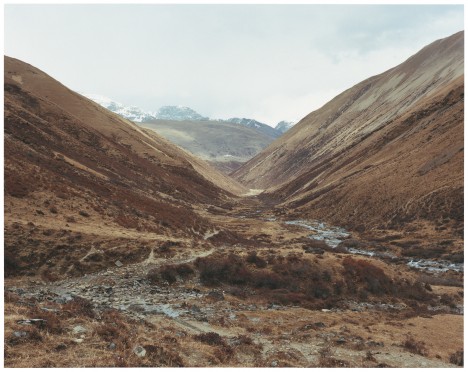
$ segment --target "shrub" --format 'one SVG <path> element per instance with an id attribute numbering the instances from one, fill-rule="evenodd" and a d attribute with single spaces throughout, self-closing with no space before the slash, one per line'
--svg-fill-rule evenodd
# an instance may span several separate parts
<path id="1" fill-rule="evenodd" d="M 86 217 L 90 217 L 89 213 L 85 212 L 87 211 L 80 210 L 79 213 L 81 216 Z"/>
<path id="2" fill-rule="evenodd" d="M 179 276 L 184 279 L 194 275 L 194 270 L 190 265 L 185 263 L 186 264 L 181 264 L 176 267 L 176 271 Z"/>
<path id="3" fill-rule="evenodd" d="M 225 341 L 224 340 L 218 333 L 214 332 L 209 332 L 207 333 L 203 333 L 194 336 L 194 339 L 203 343 L 210 345 L 218 345 L 222 346 L 226 345 Z"/>
<path id="4" fill-rule="evenodd" d="M 214 332 L 207 332 L 209 333 L 204 333 L 194 336 L 194 339 L 206 344 L 219 347 L 219 349 L 215 351 L 215 356 L 222 362 L 226 361 L 233 355 L 234 351 L 225 341 L 220 335 Z"/>
<path id="5" fill-rule="evenodd" d="M 71 317 L 83 316 L 93 319 L 96 315 L 94 311 L 92 302 L 82 297 L 77 296 L 67 303 L 63 305 L 62 309 L 64 313 L 69 313 L 67 314 Z"/>
<path id="6" fill-rule="evenodd" d="M 156 284 L 162 281 L 166 281 L 167 283 L 172 284 L 176 282 L 178 278 L 185 279 L 193 275 L 194 271 L 190 265 L 186 264 L 182 264 L 178 265 L 165 265 L 158 268 L 151 269 L 147 274 L 146 277 L 150 282 L 152 284 Z"/>
<path id="7" fill-rule="evenodd" d="M 426 356 L 427 354 L 427 350 L 425 346 L 425 343 L 421 341 L 417 341 L 411 336 L 407 336 L 407 338 L 404 343 L 403 346 L 405 349 L 415 354 L 420 354 L 418 355 Z"/>
<path id="8" fill-rule="evenodd" d="M 177 272 L 175 267 L 171 265 L 167 265 L 162 267 L 161 266 L 160 273 L 161 279 L 162 279 L 166 281 L 170 284 L 176 283 L 177 279 Z"/>
<path id="9" fill-rule="evenodd" d="M 147 352 L 147 356 L 150 361 L 152 366 L 157 367 L 165 366 L 166 367 L 184 367 L 184 364 L 179 354 L 172 351 L 166 349 L 162 346 L 152 345 L 147 344 L 143 346 Z"/>
<path id="10" fill-rule="evenodd" d="M 240 285 L 248 283 L 250 279 L 250 271 L 245 266 L 240 257 L 231 254 L 227 257 L 215 257 L 199 258 L 195 261 L 195 265 L 198 269 L 200 274 L 200 279 L 203 284 L 211 286 L 223 283 Z"/>
<path id="11" fill-rule="evenodd" d="M 31 318 L 36 319 L 41 319 L 44 321 L 40 322 L 34 323 L 39 329 L 47 331 L 54 334 L 62 334 L 64 331 L 61 320 L 57 314 L 53 312 L 43 310 L 35 309 L 31 310 L 30 314 Z"/>
<path id="12" fill-rule="evenodd" d="M 15 275 L 19 272 L 21 267 L 17 258 L 12 252 L 8 251 L 8 247 L 5 247 L 4 258 L 4 272 L 6 277 Z"/>
<path id="13" fill-rule="evenodd" d="M 365 260 L 357 260 L 351 257 L 347 257 L 343 260 L 344 274 L 348 279 L 347 282 L 356 284 L 361 283 L 365 284 L 368 291 L 373 294 L 379 295 L 391 293 L 393 289 L 393 284 L 391 279 L 384 273 L 382 269 Z"/>
<path id="14" fill-rule="evenodd" d="M 256 252 L 252 252 L 247 256 L 246 260 L 248 263 L 252 263 L 253 264 L 258 268 L 265 268 L 267 265 L 267 261 L 262 258 L 258 256 Z"/>
<path id="15" fill-rule="evenodd" d="M 463 350 L 460 350 L 456 352 L 452 354 L 451 353 L 449 360 L 451 364 L 454 364 L 458 366 L 463 366 L 464 364 L 464 360 L 463 362 L 464 357 L 463 354 Z"/>
<path id="16" fill-rule="evenodd" d="M 258 271 L 260 272 L 255 272 L 251 274 L 251 282 L 252 286 L 259 288 L 277 289 L 285 286 L 285 282 L 278 274 L 266 271 Z"/>

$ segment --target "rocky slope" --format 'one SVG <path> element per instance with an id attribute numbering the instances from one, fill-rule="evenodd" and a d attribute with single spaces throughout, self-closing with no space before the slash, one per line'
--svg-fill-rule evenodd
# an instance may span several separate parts
<path id="1" fill-rule="evenodd" d="M 304 216 L 325 218 L 337 224 L 354 228 L 396 227 L 411 221 L 429 221 L 441 228 L 453 228 L 461 235 L 463 218 L 463 171 L 464 33 L 460 32 L 450 37 L 432 43 L 400 65 L 360 83 L 344 92 L 322 107 L 308 115 L 284 135 L 234 173 L 238 180 L 253 188 L 268 189 L 267 193 L 284 202 L 282 208 L 293 209 L 295 213 Z"/>
<path id="2" fill-rule="evenodd" d="M 244 193 L 244 188 L 153 132 L 147 133 L 135 124 L 116 115 L 68 89 L 41 71 L 16 59 L 5 57 L 5 255 L 12 259 L 11 265 L 25 270 L 34 269 L 36 273 L 46 269 L 42 265 L 47 261 L 50 270 L 74 270 L 63 261 L 74 262 L 76 271 L 79 271 L 74 255 L 79 255 L 90 248 L 105 251 L 105 246 L 111 241 L 128 238 L 138 231 L 146 231 L 155 239 L 169 238 L 202 240 L 216 228 L 198 212 L 213 206 L 228 208 L 234 193 Z M 137 261 L 143 253 L 141 246 L 136 247 L 127 242 L 120 253 L 116 250 L 97 266 L 122 254 L 130 260 Z M 101 227 L 111 233 L 100 233 Z M 33 226 L 35 233 L 27 232 Z"/>

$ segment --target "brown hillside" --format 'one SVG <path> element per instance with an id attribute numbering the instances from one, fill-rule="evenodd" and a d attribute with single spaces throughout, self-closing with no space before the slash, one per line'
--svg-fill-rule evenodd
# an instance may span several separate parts
<path id="1" fill-rule="evenodd" d="M 56 233 L 65 238 L 74 230 L 86 238 L 86 234 L 104 226 L 115 228 L 116 237 L 122 238 L 125 230 L 150 232 L 160 237 L 193 238 L 203 239 L 205 233 L 215 228 L 196 212 L 214 205 L 226 208 L 234 196 L 230 193 L 243 193 L 244 189 L 207 165 L 155 134 L 145 132 L 132 122 L 125 120 L 70 90 L 41 71 L 16 59 L 5 57 L 5 218 L 6 232 L 5 237 L 6 253 L 22 261 L 41 262 L 44 257 L 30 256 L 39 249 L 45 255 L 56 258 L 65 253 L 60 246 Z M 35 227 L 39 231 L 46 231 L 40 239 L 33 238 L 25 231 Z"/>
<path id="2" fill-rule="evenodd" d="M 278 140 L 236 172 L 234 177 L 252 187 L 268 189 L 268 193 L 284 201 L 283 207 L 291 208 L 299 215 L 329 219 L 335 223 L 352 227 L 389 227 L 420 218 L 436 221 L 441 224 L 454 223 L 460 229 L 463 218 L 463 101 L 464 97 L 463 54 L 464 33 L 460 32 L 448 38 L 434 42 L 400 65 L 382 74 L 368 79 L 341 94 L 320 109 L 310 114 Z"/>

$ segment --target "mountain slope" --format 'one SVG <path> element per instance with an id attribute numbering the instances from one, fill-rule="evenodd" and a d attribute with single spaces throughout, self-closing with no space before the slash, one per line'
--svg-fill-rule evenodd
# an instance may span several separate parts
<path id="1" fill-rule="evenodd" d="M 73 245 L 60 246 L 52 243 L 59 240 L 53 231 L 60 230 L 62 235 L 74 231 L 80 234 L 79 246 L 74 252 L 82 252 L 87 247 L 99 247 L 99 238 L 91 239 L 89 245 L 83 244 L 87 237 L 96 234 L 104 236 L 102 244 L 108 244 L 117 236 L 150 236 L 154 239 L 204 239 L 205 234 L 216 228 L 198 213 L 213 205 L 226 208 L 231 202 L 233 194 L 245 192 L 242 187 L 166 140 L 153 133 L 148 134 L 135 124 L 116 115 L 68 89 L 41 71 L 16 59 L 5 57 L 5 226 L 5 249 L 8 254 L 21 260 L 27 269 L 39 269 L 45 257 L 62 271 L 66 267 L 58 263 Z M 140 244 L 132 250 L 133 243 L 122 249 L 121 254 L 131 260 L 136 260 L 149 251 Z M 44 236 L 25 239 L 30 225 L 37 231 L 45 230 Z M 32 258 L 31 254 L 42 252 Z"/>
<path id="2" fill-rule="evenodd" d="M 226 120 L 226 121 L 242 125 L 256 130 L 264 134 L 273 138 L 277 138 L 278 137 L 282 134 L 281 132 L 276 130 L 276 128 L 273 128 L 266 124 L 257 121 L 253 119 L 241 118 L 231 118 Z"/>
<path id="3" fill-rule="evenodd" d="M 152 121 L 141 123 L 141 126 L 153 130 L 167 139 L 200 158 L 209 162 L 215 167 L 224 172 L 229 173 L 254 156 L 271 143 L 275 138 L 262 133 L 257 130 L 237 124 L 221 121 L 194 121 L 152 120 Z"/>
<path id="4" fill-rule="evenodd" d="M 382 74 L 369 78 L 344 92 L 318 110 L 308 115 L 284 135 L 234 173 L 236 178 L 250 187 L 267 189 L 270 195 L 283 201 L 283 207 L 292 209 L 295 213 L 312 217 L 326 218 L 336 223 L 356 228 L 386 227 L 423 219 L 460 228 L 463 214 L 463 78 L 463 50 L 464 34 L 460 32 L 448 38 L 434 42 L 400 65 Z"/>

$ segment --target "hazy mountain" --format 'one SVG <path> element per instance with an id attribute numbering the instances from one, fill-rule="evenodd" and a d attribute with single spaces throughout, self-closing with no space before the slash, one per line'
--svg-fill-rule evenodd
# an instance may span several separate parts
<path id="1" fill-rule="evenodd" d="M 92 100 L 107 109 L 125 118 L 135 122 L 140 122 L 155 119 L 157 114 L 150 112 L 144 111 L 137 107 L 133 106 L 126 106 L 107 97 L 95 94 L 89 94 L 83 93 L 84 96 Z"/>
<path id="2" fill-rule="evenodd" d="M 181 121 L 188 120 L 195 121 L 206 120 L 210 119 L 201 115 L 192 109 L 188 107 L 178 106 L 163 106 L 156 112 L 155 117 L 156 119 L 167 120 L 174 120 Z"/>
<path id="3" fill-rule="evenodd" d="M 351 227 L 397 226 L 404 221 L 428 220 L 461 230 L 463 219 L 463 163 L 464 33 L 460 32 L 450 37 L 434 42 L 398 66 L 362 82 L 347 90 L 316 111 L 312 112 L 276 141 L 234 173 L 236 178 L 250 187 L 267 189 L 270 194 L 284 201 L 284 206 L 304 216 L 324 218 Z"/>
<path id="4" fill-rule="evenodd" d="M 153 120 L 146 122 L 140 124 L 144 127 L 151 129 L 167 139 L 195 155 L 209 162 L 214 166 L 225 173 L 229 173 L 236 169 L 242 164 L 253 157 L 272 142 L 275 138 L 259 130 L 230 122 L 218 121 L 183 121 Z"/>
<path id="5" fill-rule="evenodd" d="M 281 134 L 281 132 L 280 132 L 266 124 L 257 121 L 253 119 L 241 118 L 231 118 L 226 120 L 226 121 L 242 125 L 251 128 L 255 129 L 273 138 L 278 138 Z"/>
<path id="6" fill-rule="evenodd" d="M 296 123 L 297 122 L 284 121 L 280 121 L 275 127 L 274 129 L 282 133 L 284 133 L 294 126 Z"/>
<path id="7" fill-rule="evenodd" d="M 208 118 L 201 115 L 189 107 L 177 106 L 163 106 L 155 112 L 146 111 L 134 106 L 127 106 L 121 103 L 115 101 L 107 97 L 95 94 L 88 94 L 84 93 L 83 95 L 109 110 L 127 119 L 137 122 L 149 121 L 154 119 L 169 120 L 190 120 L 194 121 L 201 120 L 208 120 Z"/>

